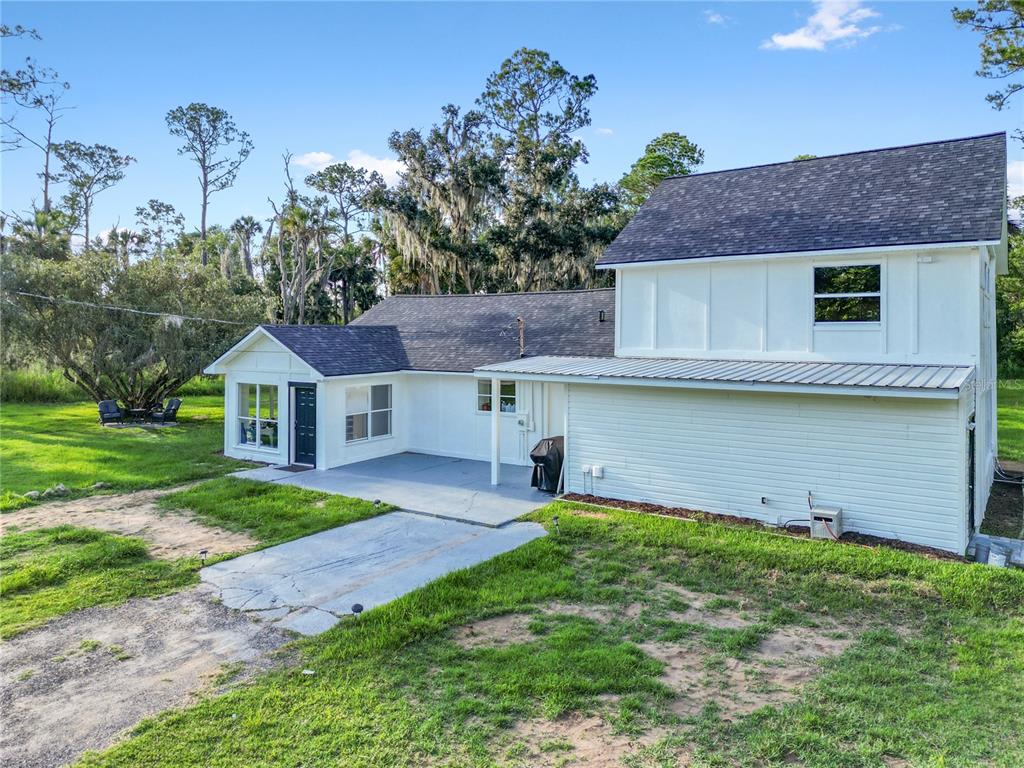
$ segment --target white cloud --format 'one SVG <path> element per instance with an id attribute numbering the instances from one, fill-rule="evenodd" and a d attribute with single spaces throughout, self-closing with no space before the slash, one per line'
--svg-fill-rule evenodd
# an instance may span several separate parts
<path id="1" fill-rule="evenodd" d="M 357 168 L 363 168 L 369 171 L 376 171 L 381 174 L 387 184 L 391 187 L 398 182 L 400 173 L 406 170 L 405 164 L 396 159 L 390 158 L 376 157 L 356 148 L 348 153 L 347 162 Z"/>
<path id="2" fill-rule="evenodd" d="M 317 151 L 312 151 L 291 157 L 291 164 L 309 169 L 313 171 L 318 171 L 322 170 L 335 161 L 335 157 L 329 152 Z"/>
<path id="3" fill-rule="evenodd" d="M 1024 160 L 1015 160 L 1008 163 L 1007 169 L 1008 189 L 1008 195 L 1011 200 L 1020 196 L 1024 196 Z"/>
<path id="4" fill-rule="evenodd" d="M 704 11 L 705 20 L 708 24 L 719 25 L 727 24 L 728 18 L 722 14 L 716 11 L 708 9 Z"/>
<path id="5" fill-rule="evenodd" d="M 777 50 L 809 50 L 824 51 L 832 42 L 842 46 L 850 46 L 882 30 L 881 25 L 864 26 L 863 22 L 879 16 L 877 12 L 861 4 L 860 0 L 813 0 L 815 11 L 807 20 L 805 25 L 790 33 L 774 33 L 769 40 L 762 42 L 761 48 Z"/>
<path id="6" fill-rule="evenodd" d="M 614 130 L 610 128 L 604 127 L 600 127 L 595 130 L 597 134 L 605 136 L 609 136 L 614 134 Z"/>

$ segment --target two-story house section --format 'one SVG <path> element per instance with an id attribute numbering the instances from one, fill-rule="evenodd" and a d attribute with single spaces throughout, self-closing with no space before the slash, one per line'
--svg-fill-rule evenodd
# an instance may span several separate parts
<path id="1" fill-rule="evenodd" d="M 961 552 L 984 514 L 996 458 L 994 277 L 1006 268 L 1006 138 L 999 134 L 665 179 L 599 260 L 599 268 L 615 272 L 615 289 L 511 294 L 389 297 L 347 326 L 259 326 L 206 369 L 225 378 L 225 454 L 319 472 L 408 452 L 463 459 L 465 471 L 502 485 L 502 465 L 530 465 L 530 449 L 544 437 L 565 437 L 561 484 L 564 490 L 742 516 L 775 525 L 811 523 L 811 507 L 844 529 Z M 523 474 L 505 470 L 505 485 Z"/>
<path id="2" fill-rule="evenodd" d="M 773 524 L 806 523 L 810 503 L 842 508 L 843 526 L 850 530 L 962 552 L 984 513 L 996 459 L 994 277 L 1006 270 L 1006 135 L 993 135 L 671 178 L 661 184 L 598 262 L 616 273 L 615 356 L 606 359 L 530 358 L 488 367 L 477 374 L 568 384 L 566 487 L 571 491 L 740 515 Z"/>

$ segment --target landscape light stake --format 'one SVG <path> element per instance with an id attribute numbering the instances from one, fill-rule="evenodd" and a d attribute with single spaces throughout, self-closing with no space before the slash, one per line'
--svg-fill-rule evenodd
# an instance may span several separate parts
<path id="1" fill-rule="evenodd" d="M 558 520 L 558 516 L 553 516 L 552 520 L 554 524 L 556 530 L 556 534 L 560 534 L 560 529 Z"/>
<path id="2" fill-rule="evenodd" d="M 208 554 L 208 549 L 203 549 L 199 551 L 199 555 L 201 560 L 201 565 L 205 566 L 205 562 L 207 558 Z"/>
<path id="3" fill-rule="evenodd" d="M 352 606 L 352 613 L 357 619 L 363 610 L 363 605 L 357 603 Z"/>

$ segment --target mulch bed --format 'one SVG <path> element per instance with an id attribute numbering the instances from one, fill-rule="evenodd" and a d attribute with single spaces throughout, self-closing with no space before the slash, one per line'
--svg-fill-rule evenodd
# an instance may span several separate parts
<path id="1" fill-rule="evenodd" d="M 985 534 L 1015 538 L 1019 538 L 1024 528 L 1024 503 L 1021 486 L 1002 482 L 995 482 L 992 487 L 983 523 L 980 530 Z"/>
<path id="2" fill-rule="evenodd" d="M 595 496 L 588 494 L 569 493 L 562 496 L 562 500 L 615 508 L 631 511 L 674 517 L 699 522 L 724 523 L 755 528 L 796 537 L 809 538 L 809 527 L 792 525 L 785 527 L 768 526 L 756 520 L 730 515 L 708 513 L 687 508 L 663 506 L 651 503 L 626 501 Z M 966 558 L 947 551 L 902 541 L 889 539 L 860 533 L 846 532 L 840 538 L 840 542 L 873 547 L 883 546 L 935 559 L 962 562 L 969 562 Z M 1020 500 L 1020 490 L 1016 488 L 1018 495 L 1018 512 Z M 998 484 L 993 486 L 993 493 Z"/>

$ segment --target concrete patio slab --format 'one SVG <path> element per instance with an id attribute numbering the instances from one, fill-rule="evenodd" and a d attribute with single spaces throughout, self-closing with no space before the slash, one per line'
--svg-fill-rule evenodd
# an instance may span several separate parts
<path id="1" fill-rule="evenodd" d="M 241 471 L 234 476 L 280 483 L 372 500 L 378 499 L 403 509 L 452 520 L 499 527 L 553 500 L 553 496 L 529 487 L 532 467 L 502 465 L 501 485 L 490 485 L 490 466 L 487 462 L 411 453 L 402 453 L 322 471 L 296 473 L 270 468 Z"/>
<path id="2" fill-rule="evenodd" d="M 271 466 L 265 466 L 252 469 L 236 471 L 228 475 L 232 477 L 268 482 L 273 482 L 293 476 L 295 474 L 286 470 Z"/>
<path id="3" fill-rule="evenodd" d="M 340 527 L 203 568 L 200 573 L 202 581 L 218 590 L 221 601 L 230 607 L 250 612 L 252 616 L 302 634 L 318 634 L 334 625 L 358 603 L 367 610 L 390 601 L 455 570 L 470 567 L 545 535 L 543 527 L 535 523 L 514 523 L 498 529 L 405 512 L 395 512 Z"/>

